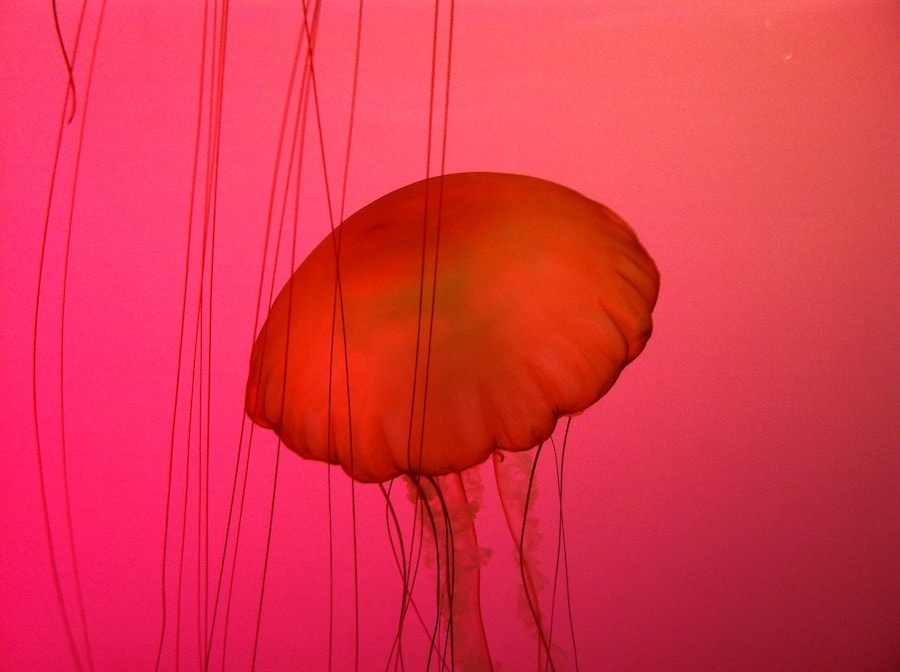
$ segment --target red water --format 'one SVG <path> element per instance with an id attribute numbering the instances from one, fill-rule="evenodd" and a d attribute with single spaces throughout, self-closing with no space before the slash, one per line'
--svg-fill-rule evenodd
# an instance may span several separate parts
<path id="1" fill-rule="evenodd" d="M 612 207 L 632 224 L 661 269 L 662 288 L 649 347 L 598 405 L 575 420 L 566 459 L 565 518 L 573 619 L 581 670 L 891 670 L 900 665 L 900 497 L 898 257 L 900 250 L 900 10 L 894 1 L 694 2 L 455 3 L 444 170 L 492 170 L 531 174 L 565 184 Z M 0 269 L 1 409 L 0 670 L 76 670 L 55 594 L 41 508 L 31 390 L 34 369 L 47 500 L 62 589 L 82 661 L 86 651 L 67 538 L 61 456 L 59 376 L 61 360 L 70 509 L 93 665 L 96 670 L 153 669 L 162 621 L 160 573 L 198 99 L 203 12 L 162 3 L 108 3 L 89 89 L 87 66 L 97 24 L 98 3 L 90 4 L 75 59 L 76 111 L 64 134 L 45 252 L 37 333 L 34 320 L 44 219 L 67 78 L 48 3 L 0 2 Z M 301 15 L 297 2 L 233 2 L 229 14 L 221 116 L 211 333 L 203 310 L 203 401 L 194 401 L 192 447 L 208 403 L 210 434 L 209 575 L 217 572 L 241 427 L 243 387 L 254 325 L 279 127 Z M 336 470 L 330 531 L 325 469 L 284 453 L 280 470 L 256 669 L 326 669 L 329 603 L 333 604 L 335 670 L 352 669 L 356 644 L 349 486 Z M 344 213 L 439 169 L 444 118 L 449 6 L 440 7 L 431 164 L 426 168 L 434 14 L 428 3 L 396 1 L 366 5 Z M 383 670 L 396 626 L 401 587 L 387 541 L 381 492 L 356 488 L 360 670 Z M 339 1 L 323 7 L 316 51 L 316 77 L 333 217 L 339 221 L 356 40 L 356 3 Z M 274 440 L 256 432 L 228 641 L 229 670 L 249 668 L 273 480 Z M 483 572 L 485 615 L 493 655 L 507 670 L 534 669 L 535 645 L 517 615 L 515 561 L 491 482 L 486 478 L 479 542 L 494 552 Z M 174 522 L 168 540 L 167 627 L 162 669 L 175 669 L 175 630 L 180 630 L 181 670 L 198 668 L 197 565 L 208 544 L 197 536 L 197 488 L 191 484 L 184 543 Z M 182 515 L 190 378 L 198 301 L 206 153 L 195 199 L 185 343 L 177 414 L 172 521 Z M 309 116 L 296 263 L 329 229 L 317 125 Z M 60 357 L 64 251 L 79 135 L 83 131 L 70 240 L 62 353 Z M 71 54 L 79 9 L 59 1 L 61 31 Z M 175 569 L 186 548 L 180 629 L 175 627 Z M 291 266 L 285 238 L 275 274 L 277 291 Z M 538 520 L 552 543 L 552 506 Z M 333 594 L 329 597 L 329 540 L 333 540 Z M 542 561 L 549 569 L 555 550 L 544 545 Z M 209 112 L 204 112 L 200 142 L 205 149 Z M 549 478 L 540 501 L 553 503 Z"/>

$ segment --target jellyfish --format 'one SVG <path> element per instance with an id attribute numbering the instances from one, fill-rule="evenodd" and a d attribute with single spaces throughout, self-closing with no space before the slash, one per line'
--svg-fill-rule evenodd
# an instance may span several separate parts
<path id="1" fill-rule="evenodd" d="M 608 392 L 625 366 L 641 353 L 650 336 L 659 283 L 658 270 L 630 227 L 611 210 L 565 187 L 535 177 L 492 173 L 463 173 L 428 178 L 387 194 L 343 221 L 301 263 L 273 303 L 252 350 L 246 393 L 246 412 L 257 425 L 274 430 L 287 448 L 304 458 L 337 464 L 357 483 L 383 483 L 405 476 L 426 504 L 440 560 L 437 568 L 446 656 L 456 670 L 489 670 L 492 664 L 481 615 L 477 541 L 463 472 L 491 460 L 510 529 L 520 529 L 528 500 L 507 456 L 541 446 L 552 434 L 559 418 L 581 413 Z M 522 577 L 541 651 L 541 669 L 554 669 L 553 655 L 520 538 L 516 540 L 523 563 Z"/>

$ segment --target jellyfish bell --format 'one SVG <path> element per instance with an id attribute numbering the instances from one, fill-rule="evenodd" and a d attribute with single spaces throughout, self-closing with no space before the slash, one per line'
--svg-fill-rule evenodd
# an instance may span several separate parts
<path id="1" fill-rule="evenodd" d="M 429 178 L 394 191 L 358 211 L 326 237 L 300 265 L 275 300 L 253 347 L 246 393 L 246 412 L 257 424 L 273 429 L 288 448 L 305 458 L 339 464 L 357 482 L 384 482 L 400 475 L 409 475 L 428 510 L 441 564 L 443 610 L 454 669 L 492 669 L 481 617 L 478 549 L 465 483 L 459 474 L 492 456 L 499 494 L 510 530 L 523 529 L 529 495 L 504 452 L 530 450 L 550 437 L 560 417 L 579 414 L 609 391 L 623 368 L 641 353 L 649 337 L 659 283 L 658 270 L 628 225 L 609 209 L 567 188 L 530 176 L 486 173 L 466 173 Z M 533 571 L 526 564 L 522 538 L 516 538 L 524 589 L 542 646 L 540 669 L 555 669 L 550 643 L 541 622 Z"/>
<path id="2" fill-rule="evenodd" d="M 550 436 L 560 416 L 580 413 L 608 391 L 625 365 L 641 352 L 651 333 L 651 314 L 659 287 L 656 267 L 626 223 L 607 208 L 555 183 L 520 175 L 467 173 L 426 179 L 386 195 L 354 214 L 318 245 L 295 272 L 273 304 L 252 350 L 245 410 L 256 423 L 274 429 L 289 448 L 303 457 L 338 463 L 358 481 L 381 482 L 402 474 L 439 475 L 460 471 L 485 461 L 495 449 L 518 451 L 534 447 Z"/>

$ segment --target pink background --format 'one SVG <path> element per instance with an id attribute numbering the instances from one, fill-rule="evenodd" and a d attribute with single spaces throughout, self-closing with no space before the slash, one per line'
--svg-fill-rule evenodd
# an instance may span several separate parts
<path id="1" fill-rule="evenodd" d="M 457 2 L 454 31 L 446 171 L 491 170 L 531 174 L 563 183 L 609 205 L 632 223 L 661 270 L 662 286 L 651 343 L 606 398 L 574 422 L 566 466 L 566 525 L 572 608 L 581 670 L 896 670 L 900 664 L 900 310 L 900 6 L 892 0 L 517 2 Z M 160 568 L 197 100 L 202 9 L 185 2 L 108 2 L 89 101 L 83 99 L 97 7 L 89 8 L 76 62 L 77 114 L 65 131 L 47 245 L 38 333 L 37 394 L 50 516 L 66 600 L 80 634 L 66 534 L 60 456 L 59 333 L 65 224 L 79 127 L 86 114 L 71 238 L 63 352 L 66 438 L 72 518 L 95 670 L 153 669 L 160 624 Z M 40 504 L 31 403 L 31 351 L 43 221 L 66 81 L 48 2 L 10 0 L 0 3 L 0 354 L 0 515 L 0 670 L 73 670 L 52 583 Z M 212 340 L 210 549 L 219 554 L 242 415 L 241 402 L 252 333 L 278 130 L 299 18 L 298 2 L 233 2 L 230 11 L 217 205 Z M 424 176 L 433 14 L 428 2 L 393 0 L 367 5 L 345 213 Z M 329 539 L 325 468 L 282 455 L 257 669 L 324 669 Z M 361 669 L 382 670 L 394 629 L 400 587 L 386 541 L 383 500 L 376 488 L 357 488 Z M 342 184 L 357 3 L 339 0 L 323 8 L 316 65 L 330 183 Z M 248 668 L 272 481 L 274 440 L 256 432 L 228 656 L 231 670 Z M 486 478 L 479 540 L 494 553 L 484 572 L 486 613 L 492 648 L 506 670 L 532 669 L 533 651 L 515 613 L 512 547 L 500 521 L 492 483 Z M 349 669 L 353 646 L 349 489 L 342 473 L 334 471 L 336 669 Z M 300 256 L 328 230 L 316 133 L 308 132 Z M 186 582 L 181 669 L 197 667 L 196 578 Z M 181 372 L 175 482 L 183 485 L 189 374 Z M 199 269 L 192 267 L 186 362 L 191 363 Z M 59 2 L 62 30 L 71 48 L 77 17 L 75 3 Z M 438 84 L 444 81 L 447 7 L 440 8 Z M 196 575 L 197 533 L 187 528 L 188 577 Z M 174 617 L 170 610 L 164 669 L 174 669 Z M 283 251 L 277 272 L 280 286 L 290 261 Z M 198 227 L 190 258 L 201 259 Z M 181 542 L 170 536 L 170 564 Z M 196 490 L 188 497 L 196 520 Z"/>

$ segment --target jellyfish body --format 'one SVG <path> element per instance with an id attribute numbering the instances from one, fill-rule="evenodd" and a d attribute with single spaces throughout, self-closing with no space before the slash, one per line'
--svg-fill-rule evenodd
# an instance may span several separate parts
<path id="1" fill-rule="evenodd" d="M 527 450 L 550 436 L 560 416 L 582 412 L 610 389 L 624 366 L 641 352 L 651 332 L 651 313 L 659 287 L 656 268 L 628 225 L 608 209 L 564 187 L 531 177 L 471 172 L 424 180 L 389 194 L 352 215 L 307 257 L 275 300 L 253 349 L 246 399 L 247 413 L 260 425 L 273 428 L 289 448 L 304 457 L 338 463 L 357 481 L 381 482 L 401 474 L 439 475 L 460 471 L 484 461 L 495 450 Z"/>
<path id="2" fill-rule="evenodd" d="M 295 272 L 274 302 L 252 351 L 245 410 L 257 424 L 274 429 L 288 447 L 303 457 L 339 464 L 358 482 L 384 482 L 404 473 L 414 479 L 433 520 L 444 520 L 444 533 L 432 522 L 439 550 L 444 612 L 456 669 L 491 669 L 479 607 L 477 542 L 468 512 L 468 500 L 460 473 L 495 454 L 496 476 L 502 482 L 501 451 L 523 451 L 543 443 L 552 433 L 559 417 L 579 413 L 605 395 L 626 365 L 642 351 L 649 337 L 659 281 L 657 269 L 629 226 L 609 209 L 557 184 L 521 175 L 469 173 L 429 178 L 390 193 L 354 214 L 322 241 Z M 511 529 L 523 518 L 522 503 L 528 496 L 501 482 L 499 490 Z M 525 589 L 533 606 L 529 574 L 523 565 Z M 539 635 L 543 638 L 538 610 L 532 607 Z"/>

